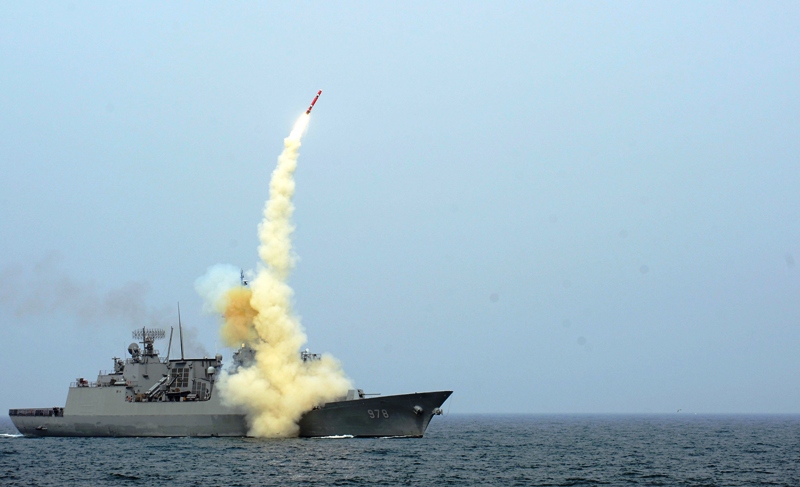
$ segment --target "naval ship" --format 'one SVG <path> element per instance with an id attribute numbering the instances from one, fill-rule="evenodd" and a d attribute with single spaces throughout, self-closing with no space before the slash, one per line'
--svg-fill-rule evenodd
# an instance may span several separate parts
<path id="1" fill-rule="evenodd" d="M 128 346 L 129 358 L 113 358 L 113 370 L 99 372 L 96 382 L 78 378 L 70 385 L 65 406 L 49 408 L 9 409 L 9 416 L 16 428 L 25 436 L 84 437 L 246 437 L 249 429 L 244 410 L 223 404 L 215 384 L 223 364 L 222 355 L 191 359 L 183 357 L 183 343 L 181 339 L 181 358 L 171 359 L 169 352 L 172 342 L 171 332 L 166 358 L 161 358 L 154 346 L 155 339 L 165 338 L 166 330 L 143 328 L 133 331 L 135 341 Z M 442 414 L 441 406 L 453 391 L 441 391 L 382 396 L 365 394 L 362 389 L 354 389 L 338 400 L 319 405 L 304 414 L 299 421 L 299 437 L 347 436 L 360 437 L 422 437 L 433 416 Z M 229 373 L 253 362 L 256 351 L 244 346 L 234 353 Z M 320 356 L 306 351 L 299 352 L 303 361 L 319 360 Z"/>

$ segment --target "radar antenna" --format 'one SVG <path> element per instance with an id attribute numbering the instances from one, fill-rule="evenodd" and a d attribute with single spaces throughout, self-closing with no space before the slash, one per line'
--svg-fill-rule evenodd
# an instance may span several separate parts
<path id="1" fill-rule="evenodd" d="M 142 341 L 146 341 L 148 338 L 152 340 L 161 339 L 165 338 L 166 334 L 164 329 L 150 328 L 143 328 L 141 329 L 137 329 L 132 332 L 133 338 Z"/>
<path id="2" fill-rule="evenodd" d="M 133 338 L 139 341 L 144 345 L 144 356 L 155 356 L 158 354 L 154 349 L 153 344 L 156 339 L 163 339 L 166 335 L 165 330 L 156 328 L 143 328 L 132 331 Z"/>

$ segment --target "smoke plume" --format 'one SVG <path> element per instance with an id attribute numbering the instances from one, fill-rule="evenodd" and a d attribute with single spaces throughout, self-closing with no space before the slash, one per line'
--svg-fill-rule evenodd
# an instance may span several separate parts
<path id="1" fill-rule="evenodd" d="M 57 314 L 61 316 L 70 316 L 81 325 L 90 326 L 117 323 L 133 328 L 146 327 L 163 327 L 174 319 L 175 313 L 174 308 L 167 306 L 156 307 L 148 304 L 149 284 L 141 281 L 131 281 L 107 290 L 96 282 L 78 280 L 70 276 L 61 267 L 61 256 L 54 251 L 29 268 L 18 265 L 11 265 L 0 269 L 0 308 L 9 311 L 18 318 Z"/>
<path id="2" fill-rule="evenodd" d="M 284 147 L 271 178 L 269 196 L 259 228 L 259 262 L 255 277 L 247 287 L 240 284 L 238 271 L 232 267 L 216 266 L 209 269 L 208 273 L 197 281 L 196 287 L 209 307 L 224 316 L 220 334 L 228 346 L 248 345 L 255 350 L 255 363 L 231 375 L 221 374 L 219 386 L 225 403 L 247 409 L 251 435 L 269 437 L 297 436 L 300 416 L 315 406 L 343 397 L 351 385 L 336 359 L 326 354 L 318 361 L 303 362 L 300 357 L 300 351 L 307 338 L 301 325 L 291 306 L 293 293 L 286 281 L 295 263 L 291 243 L 293 206 L 292 199 L 295 189 L 294 178 L 301 138 L 308 124 L 309 116 L 305 113 L 296 123 L 291 133 L 284 141 Z"/>
<path id="3" fill-rule="evenodd" d="M 61 265 L 62 258 L 58 252 L 52 252 L 29 267 L 10 265 L 0 269 L 0 312 L 9 312 L 19 320 L 45 316 L 69 317 L 80 325 L 93 327 L 112 325 L 119 325 L 134 329 L 150 327 L 167 329 L 177 324 L 177 309 L 170 305 L 150 306 L 148 296 L 151 287 L 145 281 L 131 281 L 109 289 L 93 281 L 82 281 L 68 275 Z M 183 339 L 186 356 L 205 357 L 210 355 L 199 339 L 199 329 L 183 326 Z M 239 283 L 238 272 L 235 282 Z"/>

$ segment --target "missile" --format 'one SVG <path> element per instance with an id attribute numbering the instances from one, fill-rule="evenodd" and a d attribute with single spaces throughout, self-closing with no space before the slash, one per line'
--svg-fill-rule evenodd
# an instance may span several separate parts
<path id="1" fill-rule="evenodd" d="M 310 113 L 318 99 L 322 92 L 320 89 L 313 100 L 305 113 L 308 115 Z"/>

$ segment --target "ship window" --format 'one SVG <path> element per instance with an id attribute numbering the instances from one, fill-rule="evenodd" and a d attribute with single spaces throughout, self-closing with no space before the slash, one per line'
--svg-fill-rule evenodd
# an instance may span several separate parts
<path id="1" fill-rule="evenodd" d="M 198 396 L 199 398 L 204 399 L 206 394 L 206 383 L 200 381 L 195 380 L 193 383 L 192 392 Z"/>
<path id="2" fill-rule="evenodd" d="M 174 385 L 175 387 L 184 388 L 188 387 L 189 379 L 189 369 L 184 367 L 182 368 L 176 368 L 172 370 L 172 376 L 176 378 Z"/>

